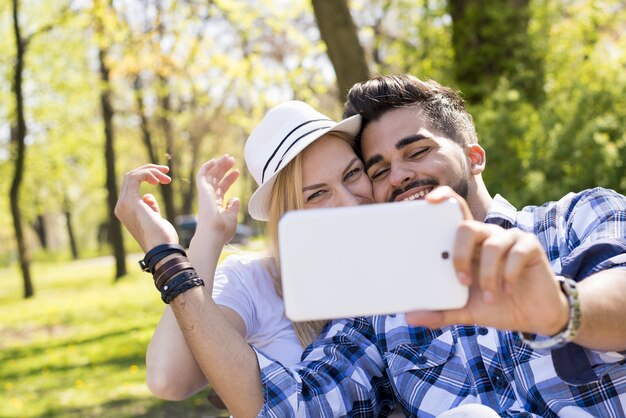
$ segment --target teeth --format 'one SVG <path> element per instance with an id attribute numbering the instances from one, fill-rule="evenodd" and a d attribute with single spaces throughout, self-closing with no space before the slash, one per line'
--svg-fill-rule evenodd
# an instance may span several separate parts
<path id="1" fill-rule="evenodd" d="M 415 194 L 404 199 L 402 200 L 405 201 L 413 201 L 417 199 L 423 198 L 429 191 L 430 193 L 430 189 L 426 190 L 423 190 L 416 193 Z"/>

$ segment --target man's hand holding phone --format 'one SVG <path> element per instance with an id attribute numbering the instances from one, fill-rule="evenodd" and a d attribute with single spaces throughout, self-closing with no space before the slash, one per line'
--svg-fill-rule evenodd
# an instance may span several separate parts
<path id="1" fill-rule="evenodd" d="M 469 301 L 463 308 L 438 311 L 414 311 L 407 313 L 407 320 L 410 324 L 437 328 L 454 324 L 476 324 L 548 335 L 554 335 L 564 328 L 568 321 L 568 302 L 561 290 L 542 247 L 534 235 L 515 229 L 507 229 L 473 220 L 466 202 L 448 187 L 440 187 L 427 195 L 427 200 L 433 204 L 452 198 L 460 203 L 465 220 L 459 225 L 454 245 L 453 262 L 460 282 L 469 287 Z"/>

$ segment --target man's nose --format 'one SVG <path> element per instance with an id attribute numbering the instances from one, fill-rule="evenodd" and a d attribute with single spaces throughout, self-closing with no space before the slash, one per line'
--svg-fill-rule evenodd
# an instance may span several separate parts
<path id="1" fill-rule="evenodd" d="M 414 174 L 413 172 L 407 169 L 402 166 L 390 167 L 390 175 L 389 180 L 392 186 L 397 187 L 401 187 L 412 179 Z"/>

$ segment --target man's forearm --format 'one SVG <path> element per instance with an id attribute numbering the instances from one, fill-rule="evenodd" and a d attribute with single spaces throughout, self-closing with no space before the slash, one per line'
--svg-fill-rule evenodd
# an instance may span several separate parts
<path id="1" fill-rule="evenodd" d="M 170 304 L 187 343 L 204 375 L 234 416 L 256 416 L 263 403 L 263 394 L 256 355 L 239 331 L 232 325 L 212 299 L 212 284 L 223 244 L 212 237 L 204 237 L 197 235 L 193 239 L 188 252 L 189 258 L 197 273 L 206 283 L 207 287 L 196 287 L 176 297 Z"/>
<path id="2" fill-rule="evenodd" d="M 591 349 L 606 351 L 626 351 L 626 269 L 620 268 L 614 268 L 594 274 L 578 284 L 582 315 L 580 331 L 574 342 L 578 344 Z"/>
<path id="3" fill-rule="evenodd" d="M 236 417 L 256 416 L 263 403 L 263 394 L 256 355 L 238 331 L 229 323 L 204 287 L 197 287 L 176 297 L 171 305 L 186 340 L 200 368 L 229 410 Z"/>

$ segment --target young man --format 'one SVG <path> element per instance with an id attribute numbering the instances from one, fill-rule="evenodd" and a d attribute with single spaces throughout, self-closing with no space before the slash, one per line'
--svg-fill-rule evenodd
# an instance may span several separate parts
<path id="1" fill-rule="evenodd" d="M 484 404 L 502 416 L 624 416 L 626 405 L 626 197 L 609 190 L 595 189 L 565 196 L 562 200 L 518 211 L 499 195 L 492 199 L 481 178 L 487 156 L 478 143 L 472 120 L 458 94 L 434 82 L 424 82 L 410 76 L 387 76 L 356 85 L 349 94 L 344 115 L 361 114 L 363 121 L 360 147 L 367 172 L 373 183 L 374 197 L 377 202 L 422 198 L 438 186 L 449 186 L 466 200 L 476 221 L 465 221 L 459 229 L 454 256 L 459 279 L 470 287 L 470 300 L 461 310 L 340 320 L 331 322 L 319 340 L 306 350 L 301 367 L 289 370 L 258 353 L 266 401 L 260 415 L 279 416 L 294 413 L 305 416 L 374 416 L 387 413 L 396 399 L 410 415 L 434 417 L 462 404 Z"/>

